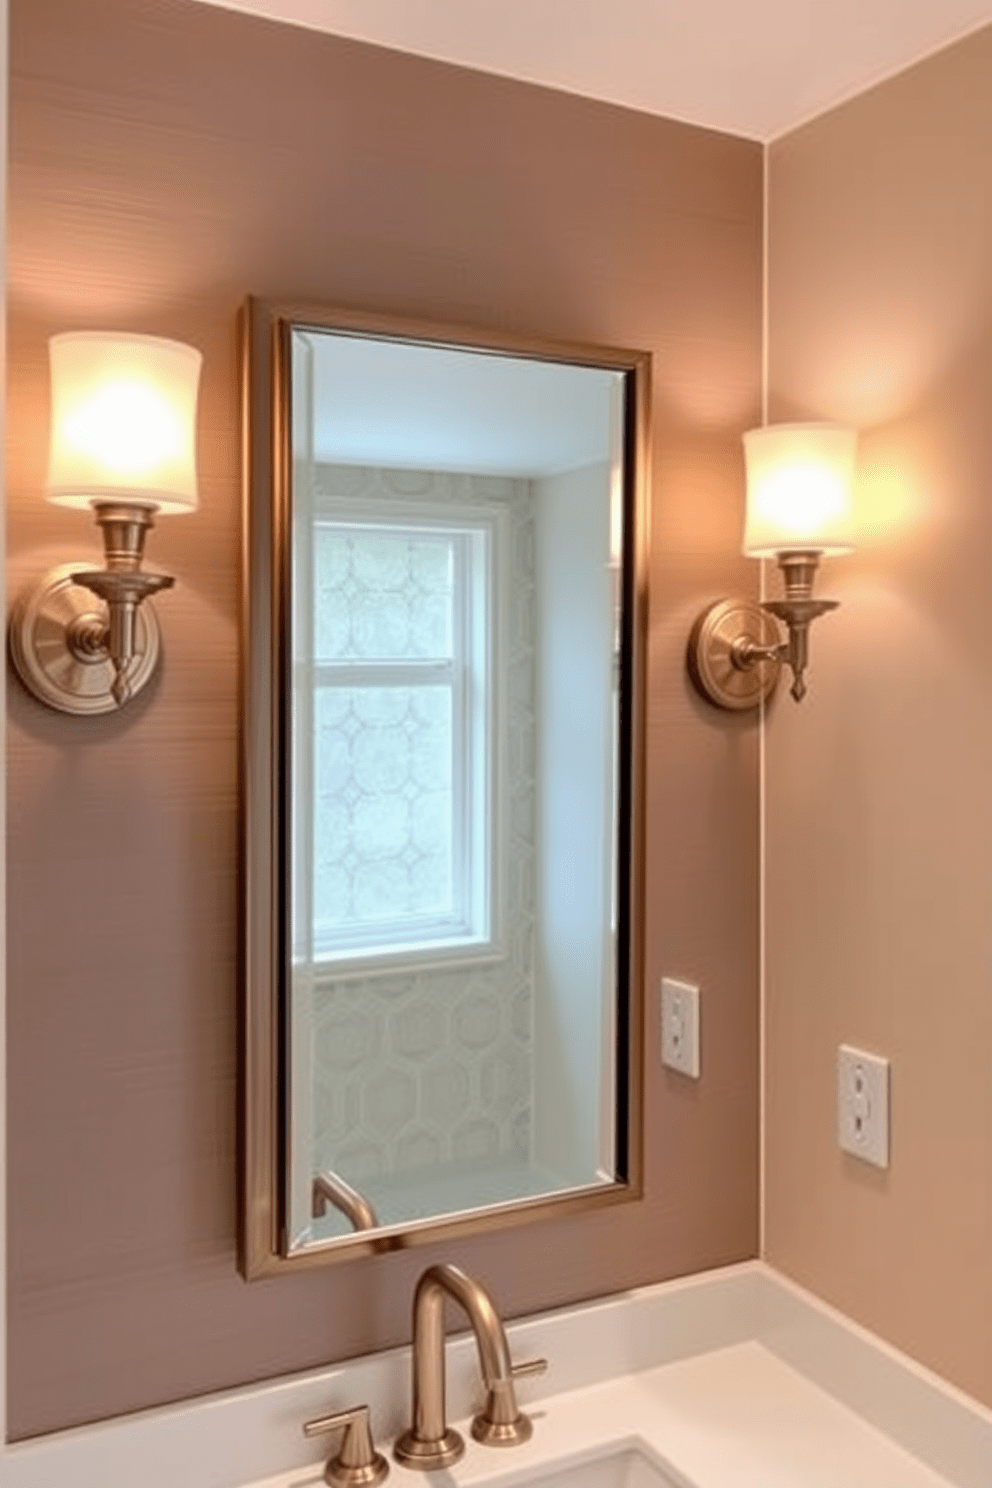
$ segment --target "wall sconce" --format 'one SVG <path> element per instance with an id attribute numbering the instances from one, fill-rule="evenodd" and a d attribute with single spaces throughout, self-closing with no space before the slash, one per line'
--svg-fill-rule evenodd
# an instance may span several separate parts
<path id="1" fill-rule="evenodd" d="M 821 557 L 853 549 L 853 485 L 857 432 L 831 424 L 777 424 L 744 434 L 747 489 L 743 553 L 755 558 L 776 557 L 784 578 L 785 598 L 756 605 L 744 600 L 723 600 L 709 607 L 697 620 L 689 640 L 689 670 L 699 691 L 712 702 L 725 709 L 741 710 L 753 707 L 773 692 L 782 662 L 788 663 L 793 675 L 791 694 L 798 703 L 805 696 L 809 625 L 815 618 L 838 606 L 835 601 L 813 599 L 814 578 Z M 776 620 L 784 621 L 789 635 L 783 642 Z"/>
<path id="2" fill-rule="evenodd" d="M 105 713 L 121 707 L 153 676 L 160 653 L 159 625 L 147 597 L 174 584 L 171 576 L 141 571 L 145 537 L 155 514 L 194 511 L 198 505 L 195 452 L 196 406 L 202 353 L 181 343 L 145 335 L 83 332 L 54 336 L 49 343 L 51 380 L 51 435 L 46 497 L 56 505 L 93 509 L 104 538 L 105 568 L 92 570 L 77 561 L 51 570 L 15 605 L 10 626 L 11 654 L 20 677 L 31 692 L 50 707 L 76 715 Z"/>

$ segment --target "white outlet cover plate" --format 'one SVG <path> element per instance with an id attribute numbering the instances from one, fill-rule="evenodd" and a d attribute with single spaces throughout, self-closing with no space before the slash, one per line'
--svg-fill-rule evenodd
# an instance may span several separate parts
<path id="1" fill-rule="evenodd" d="M 841 1045 L 838 1050 L 837 1068 L 838 1078 L 838 1139 L 841 1149 L 879 1168 L 887 1169 L 889 1165 L 889 1060 L 848 1045 Z"/>
<path id="2" fill-rule="evenodd" d="M 692 1079 L 698 1079 L 700 1075 L 700 988 L 696 985 L 666 977 L 661 981 L 661 1058 L 665 1066 Z"/>

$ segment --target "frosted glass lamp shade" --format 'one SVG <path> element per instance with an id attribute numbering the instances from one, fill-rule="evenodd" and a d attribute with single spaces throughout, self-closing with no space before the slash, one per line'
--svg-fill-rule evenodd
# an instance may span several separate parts
<path id="1" fill-rule="evenodd" d="M 744 434 L 747 492 L 743 552 L 750 557 L 767 557 L 786 552 L 813 551 L 829 555 L 849 551 L 854 547 L 853 492 L 857 432 L 828 423 L 771 425 Z"/>
<path id="2" fill-rule="evenodd" d="M 50 339 L 51 399 L 51 439 L 46 495 L 52 503 L 84 508 L 96 502 L 128 502 L 171 514 L 197 509 L 198 503 L 196 472 L 196 405 L 202 354 L 196 349 L 171 340 L 141 335 L 85 332 L 59 335 Z"/>

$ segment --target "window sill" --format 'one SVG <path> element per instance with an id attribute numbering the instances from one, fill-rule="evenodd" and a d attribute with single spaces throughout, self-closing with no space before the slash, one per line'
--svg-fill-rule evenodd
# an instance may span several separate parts
<path id="1" fill-rule="evenodd" d="M 378 951 L 355 954 L 349 953 L 320 959 L 309 965 L 299 962 L 293 965 L 293 975 L 310 974 L 317 985 L 346 978 L 394 975 L 409 971 L 451 970 L 463 966 L 474 966 L 499 963 L 507 958 L 506 946 L 491 940 L 483 942 L 466 939 L 415 946 L 395 946 Z"/>

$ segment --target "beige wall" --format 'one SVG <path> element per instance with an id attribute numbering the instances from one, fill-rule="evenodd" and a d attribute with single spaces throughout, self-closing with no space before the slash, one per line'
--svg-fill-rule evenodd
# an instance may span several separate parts
<path id="1" fill-rule="evenodd" d="M 771 416 L 834 417 L 855 422 L 864 432 L 860 553 L 827 563 L 821 591 L 843 600 L 843 609 L 815 626 L 811 695 L 801 709 L 777 701 L 768 728 L 767 1254 L 771 1262 L 992 1405 L 992 214 L 992 30 L 986 30 L 778 142 L 771 151 Z M 835 1051 L 849 1040 L 892 1059 L 892 1162 L 884 1175 L 841 1155 L 835 1142 Z"/>
<path id="2" fill-rule="evenodd" d="M 163 522 L 153 535 L 153 561 L 179 578 L 161 605 L 167 658 L 161 680 L 123 716 L 84 723 L 46 712 L 10 681 L 9 1157 L 10 1430 L 18 1436 L 362 1352 L 406 1338 L 412 1284 L 430 1249 L 249 1287 L 236 1275 L 236 582 L 239 495 L 234 316 L 244 295 L 296 296 L 536 334 L 645 348 L 654 354 L 654 509 L 648 738 L 647 986 L 665 971 L 701 980 L 708 1004 L 704 1079 L 693 1089 L 658 1069 L 656 1003 L 648 1001 L 645 1201 L 603 1215 L 444 1248 L 490 1283 L 509 1315 L 748 1256 L 756 1250 L 756 782 L 754 726 L 720 719 L 689 695 L 682 658 L 691 618 L 706 600 L 754 581 L 735 554 L 741 483 L 738 432 L 756 417 L 759 372 L 761 151 L 752 144 L 607 106 L 176 0 L 16 0 L 12 7 L 9 472 L 12 591 L 48 558 L 94 549 L 89 519 L 44 507 L 47 334 L 83 326 L 131 328 L 191 340 L 204 351 L 200 513 Z"/>

